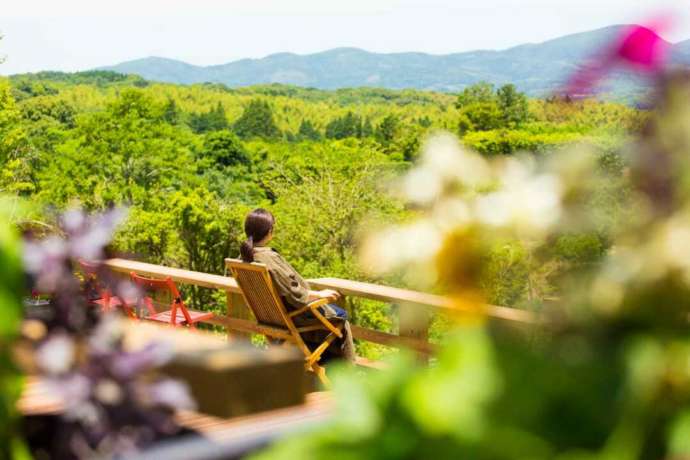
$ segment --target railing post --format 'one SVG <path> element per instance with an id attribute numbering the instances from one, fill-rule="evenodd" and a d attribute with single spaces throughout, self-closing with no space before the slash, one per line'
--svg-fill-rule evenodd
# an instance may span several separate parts
<path id="1" fill-rule="evenodd" d="M 407 337 L 419 340 L 428 341 L 428 334 L 431 316 L 428 308 L 421 305 L 409 303 L 401 303 L 399 306 L 399 336 L 403 337 Z M 419 352 L 418 355 L 420 359 L 425 361 L 429 358 L 426 354 Z"/>
<path id="2" fill-rule="evenodd" d="M 242 295 L 231 291 L 226 291 L 227 316 L 230 318 L 244 319 L 251 320 L 252 318 L 251 313 L 246 305 Z M 237 338 L 244 340 L 251 340 L 251 334 L 246 332 L 232 331 L 228 328 L 226 328 L 228 341 L 232 341 Z"/>

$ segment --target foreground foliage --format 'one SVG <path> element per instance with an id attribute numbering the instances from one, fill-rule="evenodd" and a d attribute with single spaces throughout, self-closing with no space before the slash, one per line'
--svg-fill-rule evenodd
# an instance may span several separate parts
<path id="1" fill-rule="evenodd" d="M 6 208 L 7 203 L 2 202 L 0 206 L 0 311 L 3 319 L 0 323 L 0 458 L 24 459 L 29 458 L 24 446 L 18 438 L 18 417 L 16 405 L 20 395 L 22 386 L 22 379 L 12 360 L 11 351 L 11 344 L 19 337 L 22 314 L 20 299 L 23 287 L 18 239 L 10 225 L 8 213 Z"/>
<path id="2" fill-rule="evenodd" d="M 362 376 L 347 370 L 335 379 L 338 410 L 332 422 L 310 433 L 292 437 L 257 455 L 255 459 L 456 459 L 636 459 L 683 458 L 690 456 L 690 334 L 687 329 L 690 310 L 690 205 L 688 189 L 690 138 L 690 74 L 666 75 L 656 115 L 635 142 L 626 148 L 628 191 L 619 201 L 630 209 L 623 225 L 613 225 L 594 203 L 602 197 L 602 164 L 613 165 L 585 146 L 559 155 L 512 157 L 489 161 L 460 147 L 454 139 L 446 137 L 432 141 L 418 167 L 407 174 L 403 187 L 409 200 L 422 209 L 418 220 L 373 235 L 364 257 L 387 270 L 402 267 L 419 285 L 440 285 L 459 308 L 456 327 L 432 367 L 417 367 L 411 357 L 399 356 L 392 361 L 392 371 Z M 497 250 L 506 254 L 500 259 L 518 260 L 524 252 L 544 266 L 569 259 L 572 268 L 553 280 L 561 296 L 551 306 L 541 306 L 538 324 L 514 326 L 487 320 L 484 303 L 492 294 L 485 283 L 486 269 L 495 274 Z M 514 261 L 506 275 L 526 270 Z M 605 228 L 606 240 L 596 237 Z"/>

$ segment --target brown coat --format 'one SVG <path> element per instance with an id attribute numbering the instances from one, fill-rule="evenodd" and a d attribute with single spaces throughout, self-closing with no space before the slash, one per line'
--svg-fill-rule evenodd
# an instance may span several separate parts
<path id="1" fill-rule="evenodd" d="M 267 268 L 276 287 L 286 304 L 290 307 L 297 309 L 309 303 L 309 295 L 310 287 L 307 281 L 303 279 L 299 273 L 276 251 L 269 247 L 254 247 L 254 258 L 256 262 L 266 265 Z"/>
<path id="2" fill-rule="evenodd" d="M 268 271 L 278 292 L 281 296 L 288 310 L 297 310 L 310 302 L 310 287 L 307 281 L 276 251 L 269 247 L 254 247 L 254 261 L 266 265 Z M 345 336 L 340 342 L 340 353 L 336 350 L 334 354 L 339 355 L 350 361 L 354 361 L 355 355 L 354 345 L 349 322 L 345 320 L 344 329 Z M 295 323 L 302 326 L 318 321 L 313 315 L 306 313 L 295 318 Z M 342 321 L 332 307 L 326 305 L 321 308 L 324 316 L 330 320 Z M 310 335 L 303 334 L 304 341 L 310 341 Z M 322 337 L 313 337 L 315 342 L 321 343 Z"/>
<path id="3" fill-rule="evenodd" d="M 307 281 L 276 251 L 269 247 L 254 247 L 254 258 L 256 262 L 266 265 L 276 288 L 286 304 L 287 310 L 298 309 L 309 303 L 310 299 L 309 294 L 311 289 Z M 338 315 L 327 304 L 324 308 L 324 315 L 328 318 L 334 318 Z"/>

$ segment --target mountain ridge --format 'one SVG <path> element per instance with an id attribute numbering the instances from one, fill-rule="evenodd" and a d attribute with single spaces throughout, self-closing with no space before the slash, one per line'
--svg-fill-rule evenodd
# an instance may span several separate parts
<path id="1" fill-rule="evenodd" d="M 487 81 L 497 85 L 512 83 L 534 97 L 553 92 L 582 62 L 615 38 L 626 25 L 614 25 L 595 30 L 571 34 L 538 43 L 526 43 L 499 50 L 476 50 L 445 54 L 433 54 L 417 52 L 376 53 L 353 47 L 340 47 L 309 54 L 300 54 L 288 52 L 274 53 L 261 58 L 246 58 L 222 64 L 199 66 L 175 59 L 152 56 L 128 61 L 98 69 L 138 75 L 148 80 L 184 84 L 207 83 L 220 83 L 233 87 L 278 83 L 330 90 L 351 87 L 373 86 L 394 89 L 416 89 L 449 92 L 454 92 L 479 81 Z M 644 89 L 644 85 L 637 77 L 618 72 L 606 88 L 608 92 L 621 96 Z M 672 45 L 672 58 L 675 63 L 690 64 L 690 39 Z"/>

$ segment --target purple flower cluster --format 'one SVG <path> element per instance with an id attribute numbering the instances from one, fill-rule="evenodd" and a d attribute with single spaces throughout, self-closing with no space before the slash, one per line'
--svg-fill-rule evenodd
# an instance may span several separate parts
<path id="1" fill-rule="evenodd" d="M 126 210 L 116 208 L 99 215 L 89 216 L 76 209 L 68 211 L 59 218 L 60 232 L 38 240 L 28 235 L 24 241 L 23 262 L 32 292 L 37 295 L 45 295 L 50 297 L 51 307 L 48 318 L 42 318 L 51 331 L 61 331 L 76 334 L 86 333 L 95 323 L 94 310 L 88 307 L 88 300 L 84 293 L 84 286 L 74 274 L 80 260 L 92 261 L 104 258 L 104 249 L 109 242 L 117 227 L 126 218 Z M 107 271 L 99 269 L 102 274 L 102 282 L 115 284 L 118 290 L 127 288 L 126 284 L 117 285 Z"/>
<path id="2" fill-rule="evenodd" d="M 28 320 L 25 330 L 35 332 L 28 334 L 35 344 L 35 361 L 43 380 L 64 404 L 60 436 L 63 441 L 53 454 L 53 458 L 80 458 L 121 454 L 133 451 L 178 430 L 173 418 L 174 409 L 193 409 L 194 404 L 184 384 L 157 376 L 154 371 L 170 358 L 170 350 L 162 344 L 153 343 L 138 351 L 127 351 L 124 346 L 123 319 L 116 313 L 105 314 L 89 304 L 85 285 L 75 274 L 80 261 L 87 261 L 95 270 L 99 285 L 124 298 L 131 298 L 135 287 L 128 282 L 118 281 L 100 264 L 92 262 L 106 257 L 104 249 L 126 214 L 122 209 L 114 209 L 100 215 L 89 216 L 78 210 L 67 211 L 60 219 L 61 235 L 53 235 L 39 240 L 28 237 L 24 243 L 24 265 L 33 292 L 48 296 L 50 300 L 50 317 Z"/>
<path id="3" fill-rule="evenodd" d="M 59 395 L 65 406 L 62 416 L 64 421 L 63 432 L 68 444 L 69 452 L 79 458 L 127 453 L 148 445 L 164 436 L 176 433 L 179 429 L 172 418 L 174 409 L 193 409 L 195 405 L 185 385 L 175 380 L 157 378 L 153 371 L 170 359 L 170 349 L 163 344 L 153 343 L 140 350 L 132 352 L 124 351 L 122 341 L 122 320 L 114 315 L 106 315 L 94 330 L 82 351 L 84 355 L 76 366 L 64 366 L 76 358 L 79 353 L 65 335 L 54 335 L 40 347 L 38 354 L 41 368 L 52 373 L 47 382 L 52 393 Z"/>
<path id="4" fill-rule="evenodd" d="M 89 216 L 77 209 L 70 210 L 63 214 L 60 220 L 60 228 L 65 233 L 65 238 L 55 235 L 38 241 L 28 240 L 24 242 L 24 249 L 23 258 L 25 270 L 35 277 L 35 288 L 40 292 L 52 293 L 57 292 L 66 278 L 71 278 L 71 268 L 69 262 L 81 260 L 94 261 L 103 257 L 105 247 L 110 241 L 117 227 L 126 218 L 126 211 L 120 208 L 115 208 L 99 215 Z"/>

